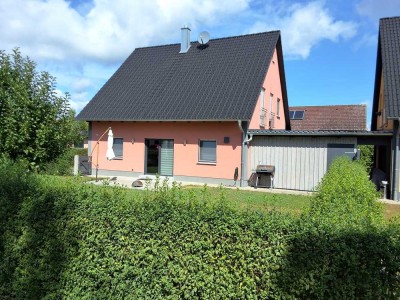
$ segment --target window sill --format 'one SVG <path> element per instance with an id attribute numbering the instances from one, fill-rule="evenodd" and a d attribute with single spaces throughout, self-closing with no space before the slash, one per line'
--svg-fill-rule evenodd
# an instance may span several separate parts
<path id="1" fill-rule="evenodd" d="M 216 162 L 197 162 L 197 165 L 216 165 Z"/>
<path id="2" fill-rule="evenodd" d="M 123 158 L 121 157 L 116 157 L 111 160 L 123 160 Z"/>

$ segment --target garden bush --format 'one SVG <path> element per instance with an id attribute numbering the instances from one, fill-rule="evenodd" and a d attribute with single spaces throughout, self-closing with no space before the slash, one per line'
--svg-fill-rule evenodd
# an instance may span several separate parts
<path id="1" fill-rule="evenodd" d="M 15 165 L 3 160 L 0 169 L 0 299 L 237 299 L 256 298 L 269 299 L 344 298 L 397 299 L 399 294 L 400 227 L 398 223 L 378 226 L 361 226 L 344 231 L 326 227 L 319 227 L 305 219 L 273 211 L 266 213 L 234 211 L 225 205 L 223 188 L 218 199 L 211 199 L 206 187 L 199 196 L 176 185 L 169 189 L 163 182 L 156 186 L 156 190 L 133 193 L 118 187 L 100 187 L 80 182 L 79 178 L 32 175 L 26 172 L 23 165 Z"/>
<path id="2" fill-rule="evenodd" d="M 309 212 L 305 217 L 316 221 L 315 223 L 323 225 L 345 227 L 345 228 L 369 225 L 379 225 L 383 220 L 383 214 L 382 205 L 377 201 L 378 197 L 374 184 L 369 179 L 365 166 L 357 162 L 353 161 L 343 156 L 334 160 L 319 186 L 318 186 L 316 195 L 312 198 Z"/>
<path id="3" fill-rule="evenodd" d="M 70 176 L 73 174 L 74 160 L 74 156 L 77 155 L 84 156 L 88 155 L 87 149 L 79 148 L 71 148 L 67 150 L 53 161 L 46 164 L 43 169 L 42 173 L 50 175 Z"/>

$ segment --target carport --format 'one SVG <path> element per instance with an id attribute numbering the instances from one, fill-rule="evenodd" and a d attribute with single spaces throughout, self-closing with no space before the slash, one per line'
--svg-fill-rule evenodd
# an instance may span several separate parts
<path id="1" fill-rule="evenodd" d="M 355 159 L 357 158 L 357 147 L 360 145 L 375 145 L 377 159 L 375 168 L 379 168 L 383 172 L 384 172 L 390 184 L 391 176 L 390 164 L 391 160 L 391 145 L 392 133 L 379 131 L 299 131 L 277 130 L 249 130 L 248 133 L 252 138 L 250 144 L 250 150 L 248 166 L 251 175 L 249 179 L 249 185 L 254 185 L 255 171 L 258 165 L 271 165 L 275 167 L 274 182 L 274 188 L 305 191 L 314 191 L 328 169 L 330 164 L 335 157 L 345 155 Z"/>

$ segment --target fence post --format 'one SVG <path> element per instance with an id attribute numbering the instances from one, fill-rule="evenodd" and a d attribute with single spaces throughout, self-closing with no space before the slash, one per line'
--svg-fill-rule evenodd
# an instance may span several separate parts
<path id="1" fill-rule="evenodd" d="M 79 155 L 75 155 L 74 158 L 74 165 L 73 174 L 74 176 L 78 175 L 79 171 Z"/>

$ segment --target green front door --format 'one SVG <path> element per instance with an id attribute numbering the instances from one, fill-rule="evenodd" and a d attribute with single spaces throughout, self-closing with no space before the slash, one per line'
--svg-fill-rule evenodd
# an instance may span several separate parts
<path id="1" fill-rule="evenodd" d="M 158 174 L 164 176 L 173 176 L 173 167 L 174 147 L 173 140 L 167 139 L 146 139 L 145 142 L 146 149 L 145 158 L 145 174 Z"/>

